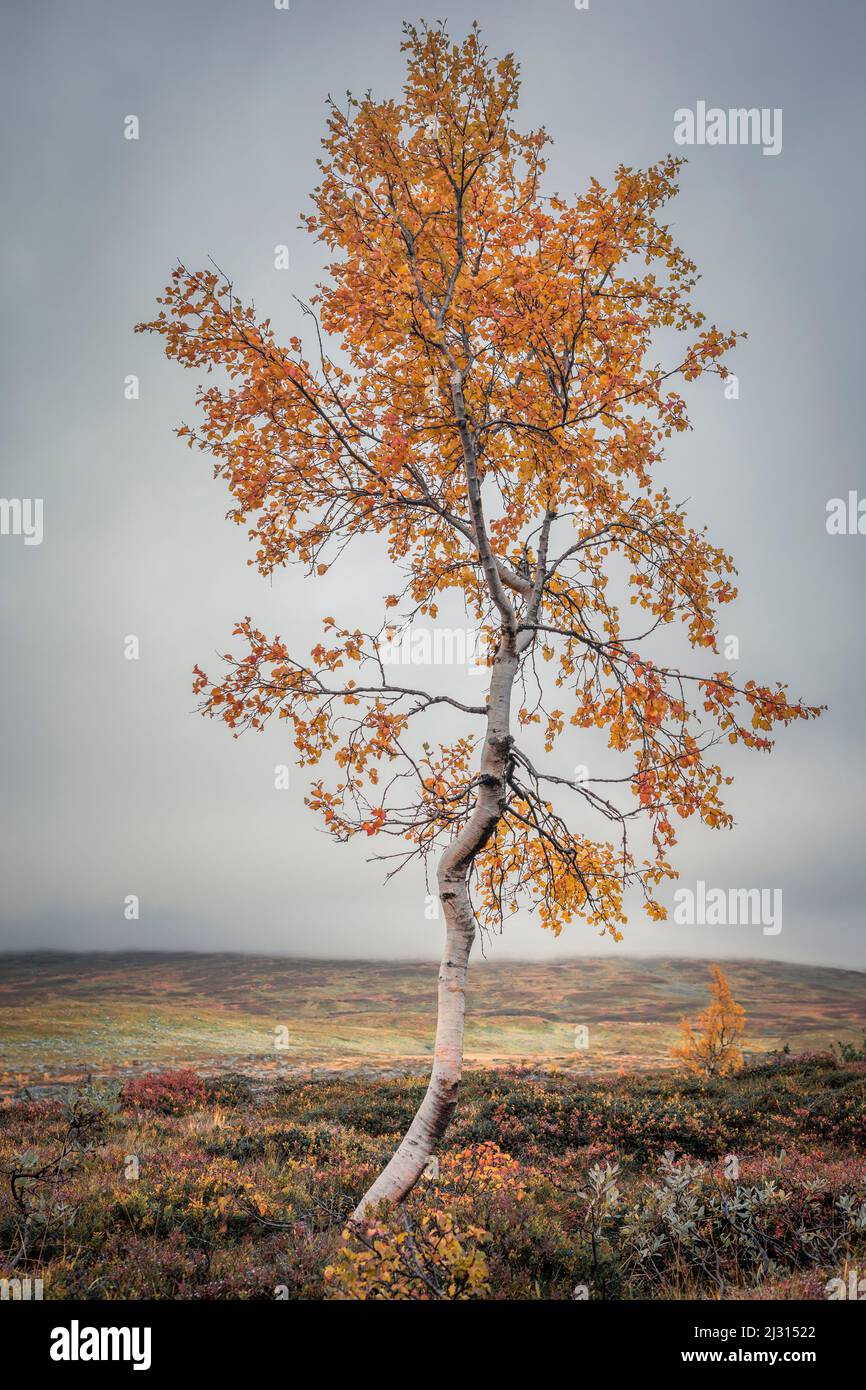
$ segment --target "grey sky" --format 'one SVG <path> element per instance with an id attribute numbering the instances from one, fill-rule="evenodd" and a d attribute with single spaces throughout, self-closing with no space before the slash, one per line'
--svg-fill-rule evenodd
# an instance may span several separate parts
<path id="1" fill-rule="evenodd" d="M 3 792 L 0 832 L 0 946 L 244 948 L 323 956 L 434 956 L 440 927 L 424 918 L 424 885 L 418 873 L 383 887 L 381 868 L 364 864 L 366 845 L 336 846 L 303 807 L 304 777 L 275 792 L 273 764 L 290 760 L 279 732 L 239 740 L 191 714 L 190 667 L 229 647 L 232 622 L 245 614 L 303 645 L 334 606 L 353 617 L 344 568 L 314 586 L 292 572 L 269 587 L 248 567 L 245 535 L 223 521 L 228 499 L 203 458 L 174 439 L 173 425 L 193 417 L 194 375 L 164 361 L 158 341 L 133 335 L 178 258 L 196 267 L 210 254 L 285 336 L 298 325 L 291 294 L 308 295 L 321 270 L 321 249 L 295 229 L 315 177 L 327 92 L 397 93 L 401 83 L 400 20 L 445 12 L 456 37 L 477 17 L 493 53 L 514 50 L 523 65 L 522 127 L 544 124 L 553 138 L 547 191 L 580 192 L 593 174 L 607 181 L 617 163 L 647 164 L 673 148 L 674 111 L 689 105 L 783 108 L 783 152 L 772 159 L 754 147 L 694 147 L 671 215 L 677 237 L 704 272 L 699 300 L 712 320 L 750 333 L 733 360 L 741 398 L 728 402 L 715 379 L 691 394 L 694 432 L 672 449 L 665 481 L 738 562 L 742 595 L 722 626 L 739 637 L 742 674 L 788 679 L 795 695 L 832 706 L 820 723 L 782 731 L 773 757 L 738 756 L 730 802 L 738 823 L 731 833 L 688 830 L 680 848 L 681 883 L 783 889 L 784 929 L 650 925 L 637 910 L 618 949 L 577 923 L 556 942 L 528 918 L 510 922 L 494 953 L 515 956 L 621 951 L 769 956 L 866 966 L 863 926 L 863 603 L 866 536 L 827 536 L 826 500 L 866 489 L 864 462 L 862 86 L 866 6 L 793 0 L 592 0 L 584 13 L 567 0 L 456 2 L 419 11 L 407 0 L 292 0 L 288 14 L 265 0 L 107 0 L 4 6 L 2 37 L 3 440 L 0 497 L 44 497 L 44 544 L 1 535 Z M 359 609 L 377 589 L 373 556 L 357 595 Z M 142 642 L 139 662 L 123 660 L 123 637 L 134 632 Z M 124 921 L 123 897 L 140 895 L 141 920 Z M 274 270 L 273 247 L 290 246 L 291 270 Z M 140 376 L 141 399 L 124 400 L 126 374 Z M 123 118 L 138 115 L 141 139 L 123 139 Z"/>

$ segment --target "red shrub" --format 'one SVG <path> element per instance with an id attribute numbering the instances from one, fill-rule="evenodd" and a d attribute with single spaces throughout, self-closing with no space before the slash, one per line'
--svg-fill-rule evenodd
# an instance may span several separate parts
<path id="1" fill-rule="evenodd" d="M 187 1069 L 157 1073 L 149 1073 L 125 1083 L 120 1101 L 124 1109 L 154 1110 L 167 1115 L 184 1113 L 203 1104 L 206 1094 L 204 1083 L 193 1071 Z"/>

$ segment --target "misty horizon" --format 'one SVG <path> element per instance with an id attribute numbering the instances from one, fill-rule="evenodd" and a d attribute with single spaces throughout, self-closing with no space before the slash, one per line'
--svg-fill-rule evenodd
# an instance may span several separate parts
<path id="1" fill-rule="evenodd" d="M 414 865 L 387 886 L 362 844 L 334 845 L 302 802 L 309 782 L 277 728 L 238 740 L 193 713 L 192 667 L 229 648 L 240 615 L 307 648 L 327 612 L 364 624 L 388 573 L 374 547 L 361 548 L 358 568 L 311 579 L 285 571 L 268 584 L 246 566 L 251 550 L 242 529 L 225 522 L 228 494 L 172 429 L 194 417 L 194 375 L 165 362 L 158 341 L 134 335 L 177 263 L 221 266 L 285 341 L 303 321 L 293 296 L 309 297 L 329 258 L 295 226 L 315 184 L 329 91 L 398 96 L 404 76 L 399 24 L 416 13 L 394 0 L 363 8 L 336 0 L 324 25 L 318 6 L 244 12 L 219 0 L 170 11 L 172 43 L 165 44 L 167 8 L 97 1 L 86 8 L 17 9 L 4 17 L 2 158 L 12 199 L 1 232 L 6 270 L 4 497 L 42 499 L 40 545 L 10 533 L 0 537 L 4 728 L 4 792 L 0 846 L 0 950 L 237 949 L 307 959 L 428 959 L 440 951 L 442 924 L 429 915 L 430 886 Z M 864 758 L 862 644 L 856 641 L 866 569 L 862 536 L 828 533 L 827 504 L 864 488 L 857 292 L 863 280 L 860 238 L 866 192 L 849 174 L 858 161 L 863 8 L 835 5 L 832 21 L 806 1 L 728 5 L 724 17 L 686 2 L 530 8 L 460 0 L 447 8 L 455 38 L 477 18 L 491 54 L 515 51 L 522 68 L 521 127 L 546 126 L 553 140 L 544 189 L 582 192 L 594 175 L 608 184 L 619 162 L 642 168 L 670 152 L 689 156 L 670 215 L 677 239 L 702 271 L 696 298 L 710 320 L 749 332 L 731 356 L 740 397 L 726 400 L 720 381 L 698 383 L 690 399 L 694 430 L 671 443 L 658 475 L 738 563 L 740 595 L 722 621 L 739 642 L 738 671 L 787 680 L 793 697 L 830 706 L 818 723 L 780 729 L 772 758 L 730 750 L 732 831 L 683 827 L 666 923 L 647 923 L 635 901 L 619 947 L 576 921 L 556 940 L 523 911 L 488 946 L 496 958 L 557 960 L 564 954 L 779 959 L 866 968 L 860 788 Z M 703 882 L 723 890 L 780 892 L 785 907 L 781 933 L 764 936 L 761 924 L 675 923 L 674 892 Z M 785 111 L 771 159 L 756 145 L 677 144 L 677 112 L 717 108 Z M 846 217 L 827 216 L 840 187 L 846 189 Z M 291 766 L 288 789 L 275 790 L 275 766 Z M 574 734 L 565 755 L 581 763 L 585 742 Z M 138 140 L 123 138 L 129 112 L 141 122 Z M 275 269 L 274 246 L 287 245 L 289 269 Z M 227 52 L 236 78 L 227 91 L 221 77 Z M 124 659 L 130 633 L 140 642 L 139 660 Z M 437 727 L 452 736 L 462 725 L 444 715 Z M 128 376 L 138 378 L 138 399 L 124 397 Z M 132 894 L 140 916 L 123 915 Z"/>

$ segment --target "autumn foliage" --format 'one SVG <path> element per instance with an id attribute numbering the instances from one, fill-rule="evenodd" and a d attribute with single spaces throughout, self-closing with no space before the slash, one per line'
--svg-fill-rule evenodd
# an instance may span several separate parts
<path id="1" fill-rule="evenodd" d="M 45 1300 L 314 1300 L 323 1299 L 571 1301 L 582 1284 L 590 1299 L 827 1298 L 827 1281 L 866 1262 L 866 1069 L 863 1062 L 777 1056 L 724 1078 L 654 1075 L 588 1079 L 510 1069 L 469 1073 L 453 1128 L 441 1148 L 438 1178 L 424 1177 L 406 1203 L 375 1219 L 366 1233 L 344 1235 L 347 1214 L 387 1155 L 395 1128 L 408 1123 L 425 1085 L 424 1078 L 337 1076 L 289 1082 L 225 1076 L 205 1079 L 205 1097 L 183 1112 L 123 1107 L 104 1117 L 82 1152 L 80 1125 L 69 1148 L 70 1116 L 58 1100 L 17 1100 L 0 1108 L 0 1276 L 44 1278 Z M 124 1173 L 129 1154 L 140 1156 L 140 1175 L 133 1182 Z M 739 1177 L 732 1176 L 723 1155 L 741 1155 Z M 163 1089 L 160 1076 L 152 1076 L 151 1093 Z"/>
<path id="2" fill-rule="evenodd" d="M 348 558 L 357 537 L 377 535 L 394 565 L 394 590 L 383 596 L 381 627 L 364 632 L 348 618 L 324 616 L 322 639 L 306 654 L 243 617 L 234 630 L 241 649 L 215 678 L 195 668 L 202 709 L 237 732 L 286 720 L 301 766 L 336 769 L 313 782 L 308 802 L 339 840 L 357 834 L 395 837 L 408 860 L 452 842 L 473 811 L 487 706 L 452 700 L 465 726 L 448 742 L 433 743 L 415 731 L 442 698 L 386 679 L 380 644 L 419 618 L 435 621 L 443 594 L 457 590 L 472 620 L 487 633 L 491 666 L 509 629 L 517 651 L 519 700 L 500 819 L 473 861 L 474 912 L 491 925 L 520 902 L 556 933 L 576 915 L 617 936 L 626 917 L 624 894 L 635 886 L 652 918 L 666 916 L 655 889 L 674 873 L 669 860 L 679 820 L 696 816 L 713 828 L 732 823 L 720 793 L 728 780 L 710 752 L 720 741 L 768 750 L 772 728 L 819 712 L 792 700 L 781 685 L 737 678 L 727 669 L 690 674 L 653 659 L 649 638 L 678 621 L 699 653 L 717 653 L 717 610 L 735 597 L 733 561 L 688 520 L 657 477 L 666 440 L 690 428 L 682 388 L 706 373 L 727 374 L 722 360 L 739 335 L 707 324 L 693 302 L 697 267 L 674 242 L 662 211 L 676 192 L 681 161 L 668 157 L 645 171 L 621 167 L 608 187 L 593 179 L 579 197 L 543 193 L 547 134 L 516 129 L 519 68 L 510 55 L 494 63 L 475 31 L 455 45 L 441 28 L 405 28 L 408 75 L 402 100 L 332 102 L 320 182 L 302 225 L 334 255 L 327 280 L 304 308 L 311 338 L 283 342 L 216 270 L 176 268 L 148 330 L 161 334 L 167 355 L 190 369 L 224 378 L 199 388 L 200 422 L 178 432 L 209 455 L 232 496 L 231 519 L 248 528 L 262 575 L 294 562 L 314 579 Z M 595 729 L 630 763 L 619 779 L 571 781 L 559 757 L 547 768 L 529 751 L 533 729 L 551 754 L 569 731 Z M 632 855 L 627 831 L 638 816 L 648 822 L 650 854 Z M 621 572 L 631 595 L 624 614 L 612 596 L 611 573 Z M 662 365 L 654 342 L 660 332 L 675 347 Z M 577 804 L 561 809 L 553 796 L 571 792 Z"/>
<path id="3" fill-rule="evenodd" d="M 683 1063 L 689 1072 L 711 1076 L 723 1076 L 740 1069 L 744 1063 L 740 1046 L 745 1030 L 745 1010 L 733 1000 L 728 982 L 718 965 L 712 965 L 711 1002 L 700 1015 L 694 1027 L 685 1017 L 681 1022 L 682 1041 L 671 1048 L 671 1055 Z"/>
<path id="4" fill-rule="evenodd" d="M 140 1077 L 130 1078 L 124 1085 L 120 1098 L 123 1108 L 136 1111 L 156 1111 L 166 1115 L 183 1113 L 201 1104 L 205 1094 L 204 1085 L 196 1073 L 188 1069 L 155 1073 L 147 1073 Z"/>

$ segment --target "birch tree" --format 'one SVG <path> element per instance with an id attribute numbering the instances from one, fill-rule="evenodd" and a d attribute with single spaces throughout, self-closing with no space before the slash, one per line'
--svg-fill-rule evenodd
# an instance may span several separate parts
<path id="1" fill-rule="evenodd" d="M 681 1021 L 681 1040 L 671 1047 L 671 1056 L 684 1064 L 686 1070 L 693 1074 L 713 1077 L 726 1075 L 741 1069 L 745 1061 L 741 1048 L 746 1026 L 745 1009 L 733 999 L 728 981 L 718 965 L 714 963 L 711 968 L 710 1002 L 693 1025 L 685 1016 Z"/>
<path id="2" fill-rule="evenodd" d="M 722 742 L 769 750 L 771 727 L 820 712 L 790 699 L 785 688 L 712 669 L 719 609 L 735 597 L 733 561 L 697 529 L 658 479 L 665 442 L 689 428 L 683 389 L 707 372 L 721 376 L 739 334 L 708 325 L 693 302 L 697 273 L 661 218 L 677 187 L 680 161 L 669 157 L 644 171 L 620 167 L 608 188 L 594 179 L 580 197 L 544 192 L 547 134 L 517 129 L 518 64 L 489 57 L 476 27 L 456 45 L 441 26 L 405 27 L 406 82 L 401 100 L 330 100 L 320 182 L 303 225 L 333 256 L 325 282 L 301 309 L 310 333 L 282 344 L 221 271 L 176 267 L 149 329 L 162 335 L 167 356 L 218 379 L 198 386 L 199 421 L 178 433 L 210 455 L 232 498 L 231 520 L 247 526 L 262 575 L 295 563 L 314 579 L 343 565 L 347 606 L 352 609 L 352 543 L 377 536 L 395 575 L 376 630 L 365 631 L 347 614 L 324 617 L 321 640 L 307 653 L 242 619 L 233 632 L 240 647 L 213 677 L 197 666 L 194 685 L 204 714 L 222 719 L 236 734 L 284 719 L 300 766 L 314 769 L 306 802 L 337 840 L 375 836 L 400 866 L 419 861 L 435 870 L 444 924 L 435 1048 L 429 1088 L 398 1150 L 356 1208 L 357 1222 L 379 1201 L 400 1201 L 417 1181 L 454 1113 L 461 1078 L 467 967 L 475 935 L 522 905 L 555 934 L 576 918 L 620 940 L 629 899 L 659 920 L 678 819 L 697 816 L 710 828 L 732 824 L 721 797 L 726 778 L 712 751 Z M 429 690 L 386 664 L 382 646 L 413 622 L 437 620 L 440 604 L 455 593 L 487 641 L 487 691 L 475 701 Z M 565 732 L 602 730 L 622 775 L 604 779 L 571 775 L 560 750 Z M 704 664 L 691 673 L 654 656 L 654 639 L 676 622 Z M 433 743 L 424 730 L 434 711 L 446 711 L 453 737 Z"/>

